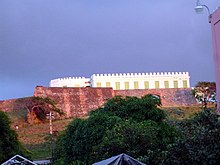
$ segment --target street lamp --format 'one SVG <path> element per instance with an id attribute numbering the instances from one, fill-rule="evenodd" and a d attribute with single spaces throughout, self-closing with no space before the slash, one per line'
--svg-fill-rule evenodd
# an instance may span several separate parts
<path id="1" fill-rule="evenodd" d="M 197 0 L 195 9 L 196 13 L 200 14 L 201 13 L 203 12 L 204 6 L 207 10 L 209 15 L 208 18 L 209 23 L 211 23 L 211 19 L 212 15 L 210 12 L 209 7 L 207 5 L 201 4 L 200 0 Z"/>

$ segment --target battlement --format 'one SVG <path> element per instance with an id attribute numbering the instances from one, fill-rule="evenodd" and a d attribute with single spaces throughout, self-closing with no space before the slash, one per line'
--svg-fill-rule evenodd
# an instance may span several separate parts
<path id="1" fill-rule="evenodd" d="M 59 78 L 51 80 L 52 81 L 61 81 L 72 80 L 85 79 L 87 78 L 83 77 L 65 77 L 63 78 Z"/>
<path id="2" fill-rule="evenodd" d="M 173 76 L 171 77 L 177 76 L 175 77 L 184 76 L 189 76 L 189 73 L 187 72 L 151 72 L 149 73 L 117 73 L 113 74 L 115 73 L 111 74 L 94 74 L 91 76 L 92 78 L 97 77 L 139 77 L 154 76 L 160 77 L 163 76 Z"/>

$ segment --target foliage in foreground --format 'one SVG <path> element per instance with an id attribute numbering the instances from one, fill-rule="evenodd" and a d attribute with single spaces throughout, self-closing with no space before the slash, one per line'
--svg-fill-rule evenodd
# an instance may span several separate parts
<path id="1" fill-rule="evenodd" d="M 208 165 L 215 164 L 220 164 L 220 143 L 219 139 L 220 135 L 220 124 L 219 117 L 215 111 L 209 109 L 208 110 L 204 110 L 196 115 L 194 118 L 185 121 L 180 123 L 179 126 L 180 130 L 182 130 L 182 134 L 185 136 L 173 146 L 170 150 L 168 154 L 166 159 L 164 160 L 164 164 L 210 164 Z"/>
<path id="2" fill-rule="evenodd" d="M 0 111 L 0 131 L 1 129 L 0 138 L 0 163 L 4 162 L 6 160 L 17 154 L 23 155 L 27 155 L 27 152 L 22 146 L 18 140 L 16 132 L 10 128 L 10 122 L 8 117 L 5 112 Z"/>
<path id="3" fill-rule="evenodd" d="M 103 107 L 91 112 L 89 118 L 84 120 L 80 119 L 76 119 L 70 124 L 65 132 L 58 139 L 55 150 L 55 157 L 58 163 L 62 162 L 69 164 L 75 162 L 86 164 L 91 164 L 118 154 L 125 153 L 134 157 L 144 157 L 147 163 L 156 164 L 160 161 L 161 157 L 165 156 L 169 148 L 179 137 L 177 132 L 174 127 L 169 125 L 164 122 L 166 116 L 164 112 L 158 108 L 161 104 L 160 100 L 158 97 L 151 95 L 147 95 L 141 98 L 131 97 L 122 98 L 118 96 L 108 101 Z"/>

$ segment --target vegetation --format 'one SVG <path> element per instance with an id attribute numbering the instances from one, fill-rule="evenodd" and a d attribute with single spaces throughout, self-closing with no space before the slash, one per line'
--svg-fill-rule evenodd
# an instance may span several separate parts
<path id="1" fill-rule="evenodd" d="M 215 95 L 216 97 L 216 86 L 215 82 L 198 82 L 195 86 L 193 90 L 192 91 L 193 95 L 194 95 L 198 102 L 206 103 L 207 102 L 215 102 L 216 100 Z"/>
<path id="2" fill-rule="evenodd" d="M 90 164 L 110 157 L 118 154 L 125 153 L 134 157 L 147 164 L 220 164 L 220 143 L 218 139 L 220 136 L 220 120 L 214 109 L 204 109 L 199 111 L 197 107 L 192 110 L 199 112 L 195 115 L 190 117 L 191 112 L 187 115 L 187 119 L 185 119 L 181 108 L 177 108 L 166 110 L 169 115 L 175 115 L 166 119 L 165 111 L 159 110 L 160 100 L 156 97 L 152 95 L 148 95 L 142 98 L 130 97 L 123 98 L 121 97 L 116 97 L 110 100 L 101 108 L 91 113 L 88 119 L 83 120 L 79 119 L 72 121 L 65 132 L 60 136 L 56 144 L 56 151 L 55 156 L 57 164 L 69 164 L 73 163 L 84 164 Z M 183 115 L 179 118 L 176 116 Z"/>
<path id="3" fill-rule="evenodd" d="M 36 160 L 37 159 L 47 159 L 51 158 L 52 151 L 51 150 L 52 145 L 51 147 L 50 139 L 47 137 L 50 135 L 49 132 L 49 122 L 43 122 L 45 123 L 36 124 L 32 125 L 25 123 L 17 130 L 15 131 L 18 133 L 19 137 L 19 139 L 26 148 L 31 152 L 31 158 Z M 52 122 L 54 132 L 59 132 L 65 129 L 68 124 L 73 120 L 71 119 L 65 119 L 63 120 L 56 120 Z"/>
<path id="4" fill-rule="evenodd" d="M 194 117 L 190 119 L 180 122 L 177 126 L 182 133 L 183 136 L 181 140 L 177 141 L 175 145 L 171 148 L 167 155 L 167 157 L 164 161 L 164 164 L 210 164 L 220 164 L 220 144 L 219 140 L 220 134 L 220 124 L 219 117 L 214 110 L 209 109 L 205 109 Z"/>
<path id="5" fill-rule="evenodd" d="M 10 122 L 8 117 L 5 112 L 0 111 L 0 131 L 1 129 L 0 138 L 0 163 L 1 163 L 10 158 L 16 154 L 25 155 L 27 156 L 28 153 L 27 150 L 26 151 L 18 140 L 16 132 L 10 128 Z"/>
<path id="6" fill-rule="evenodd" d="M 63 162 L 67 164 L 75 162 L 81 162 L 85 164 L 91 164 L 95 162 L 123 152 L 135 157 L 144 157 L 147 163 L 158 164 L 160 160 L 169 149 L 170 146 L 179 139 L 179 135 L 175 128 L 164 122 L 166 116 L 164 111 L 158 108 L 161 104 L 160 100 L 158 97 L 151 95 L 147 95 L 141 98 L 131 97 L 122 98 L 118 96 L 108 101 L 103 107 L 91 112 L 90 117 L 84 120 L 80 119 L 74 120 L 68 127 L 64 134 L 60 136 L 55 149 L 55 157 L 58 163 Z"/>
<path id="7" fill-rule="evenodd" d="M 54 130 L 59 131 L 63 130 L 68 125 L 67 129 L 63 131 L 57 139 L 54 154 L 57 164 L 90 164 L 110 157 L 114 155 L 121 154 L 122 152 L 134 157 L 147 164 L 220 164 L 220 144 L 218 140 L 220 133 L 220 121 L 219 117 L 215 112 L 215 108 L 210 109 L 198 107 L 173 107 L 160 109 L 160 99 L 152 95 L 148 95 L 141 98 L 131 97 L 116 97 L 110 100 L 100 108 L 91 112 L 88 119 L 70 119 L 53 121 L 53 126 Z M 33 125 L 25 123 L 26 109 L 19 111 L 15 111 L 7 113 L 12 121 L 12 129 L 16 125 L 20 125 L 16 132 L 20 136 L 14 135 L 15 131 L 11 134 L 22 142 L 27 149 L 31 151 L 31 155 L 32 159 L 41 159 L 50 158 L 52 153 L 52 146 L 47 139 L 49 132 L 49 123 L 46 121 L 42 123 Z M 24 155 L 27 153 L 19 142 L 9 140 L 7 146 L 14 144 L 19 144 L 19 150 L 11 152 L 13 157 L 14 153 Z M 8 150 L 0 146 L 0 156 L 4 155 L 2 151 Z M 0 129 L 5 133 L 8 133 L 3 129 L 4 125 L 0 122 Z M 3 144 L 1 134 L 0 135 L 0 145 Z M 0 117 L 1 121 L 6 120 Z M 11 157 L 10 154 L 7 158 Z"/>

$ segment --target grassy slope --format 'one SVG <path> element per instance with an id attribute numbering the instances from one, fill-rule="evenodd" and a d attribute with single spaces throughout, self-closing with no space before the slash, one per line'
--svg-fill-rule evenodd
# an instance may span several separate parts
<path id="1" fill-rule="evenodd" d="M 19 137 L 19 139 L 24 145 L 27 149 L 31 151 L 32 155 L 32 159 L 43 159 L 50 158 L 51 156 L 51 146 L 48 140 L 46 140 L 49 136 L 49 122 L 40 124 L 31 125 L 26 123 L 25 121 L 25 117 L 27 112 L 24 110 L 19 110 L 21 111 L 16 111 L 8 113 L 10 118 L 11 118 L 12 124 L 12 128 L 16 129 L 15 128 L 15 125 L 18 125 L 20 127 L 16 131 Z M 167 112 L 168 116 L 168 120 L 181 120 L 187 118 L 188 118 L 197 112 L 201 111 L 201 107 L 171 107 L 167 108 L 161 108 L 163 109 Z M 53 121 L 53 128 L 54 132 L 55 130 L 59 132 L 65 129 L 68 124 L 73 120 L 71 119 L 64 119 L 66 120 L 61 120 Z"/>
<path id="2" fill-rule="evenodd" d="M 9 112 L 8 114 L 11 121 L 11 126 L 17 133 L 20 141 L 32 154 L 32 159 L 43 159 L 50 158 L 51 156 L 51 146 L 49 140 L 48 140 L 50 135 L 49 132 L 50 130 L 49 125 L 49 121 L 45 123 L 39 124 L 29 125 L 31 124 L 26 123 L 25 118 L 27 113 L 26 110 L 21 110 L 17 111 Z M 66 119 L 62 120 L 57 120 L 52 122 L 53 126 L 53 131 L 57 131 L 59 132 L 65 129 L 66 127 L 72 119 Z M 14 126 L 18 125 L 18 129 L 16 130 Z"/>

